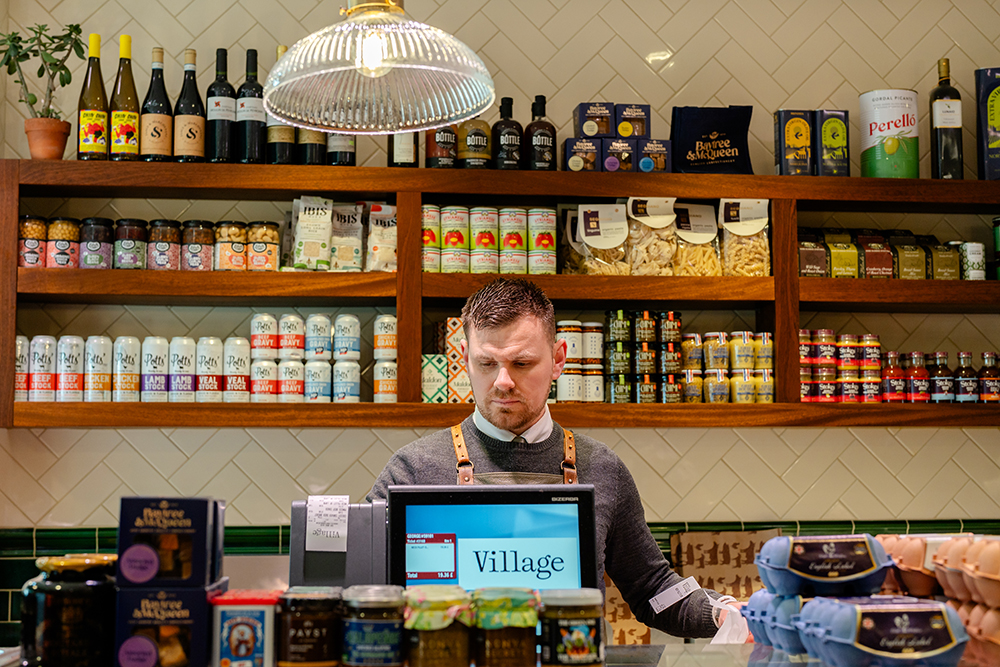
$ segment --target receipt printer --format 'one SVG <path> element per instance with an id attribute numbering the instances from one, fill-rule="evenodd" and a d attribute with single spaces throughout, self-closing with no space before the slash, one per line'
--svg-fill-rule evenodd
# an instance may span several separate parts
<path id="1" fill-rule="evenodd" d="M 290 566 L 289 585 L 294 586 L 340 586 L 345 587 L 356 584 L 383 584 L 387 583 L 386 518 L 386 504 L 384 500 L 350 504 L 348 508 L 347 546 L 346 552 L 318 551 L 306 551 L 307 513 L 307 501 L 293 501 L 291 515 L 290 554 Z"/>

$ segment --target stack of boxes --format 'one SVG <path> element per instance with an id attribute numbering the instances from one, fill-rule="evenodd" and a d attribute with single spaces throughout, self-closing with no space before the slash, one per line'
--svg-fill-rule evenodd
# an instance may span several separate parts
<path id="1" fill-rule="evenodd" d="M 568 171 L 620 171 L 668 173 L 672 171 L 670 148 L 670 141 L 650 139 L 650 106 L 642 104 L 614 104 L 602 102 L 579 103 L 574 115 L 574 138 L 565 140 L 564 169 Z"/>
<path id="2" fill-rule="evenodd" d="M 461 351 L 461 341 L 465 338 L 461 317 L 450 317 L 444 322 L 436 324 L 435 335 L 434 354 L 422 354 L 422 403 L 474 403 L 471 383 Z"/>

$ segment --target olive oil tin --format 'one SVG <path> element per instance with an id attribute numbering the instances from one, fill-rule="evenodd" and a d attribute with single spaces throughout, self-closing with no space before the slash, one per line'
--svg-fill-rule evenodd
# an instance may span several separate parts
<path id="1" fill-rule="evenodd" d="M 775 157 L 775 174 L 780 175 L 812 175 L 814 167 L 812 148 L 812 140 L 813 132 L 811 111 L 780 109 L 773 113 L 775 143 L 774 147 Z"/>
<path id="2" fill-rule="evenodd" d="M 815 174 L 819 176 L 850 176 L 849 119 L 848 110 L 814 110 L 813 115 L 813 155 L 815 166 Z"/>
<path id="3" fill-rule="evenodd" d="M 919 146 L 917 124 L 917 92 L 905 89 L 886 89 L 866 92 L 859 95 L 861 140 L 861 177 L 918 178 Z"/>

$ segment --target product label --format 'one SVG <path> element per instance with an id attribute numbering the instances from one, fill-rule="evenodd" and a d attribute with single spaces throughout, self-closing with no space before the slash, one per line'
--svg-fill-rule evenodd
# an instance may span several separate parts
<path id="1" fill-rule="evenodd" d="M 1000 401 L 1000 378 L 981 378 L 980 389 L 980 402 L 996 402 Z"/>
<path id="2" fill-rule="evenodd" d="M 257 98 L 249 97 L 236 100 L 236 109 L 235 116 L 237 122 L 243 122 L 248 121 L 266 123 L 266 116 L 262 98 Z"/>
<path id="3" fill-rule="evenodd" d="M 116 402 L 129 401 L 138 401 L 140 388 L 140 375 L 137 373 L 115 373 L 113 376 L 113 391 Z"/>
<path id="4" fill-rule="evenodd" d="M 224 96 L 220 97 L 207 97 L 206 111 L 207 121 L 236 121 L 236 99 Z"/>
<path id="5" fill-rule="evenodd" d="M 113 244 L 96 242 L 81 243 L 80 268 L 108 269 L 112 268 Z"/>
<path id="6" fill-rule="evenodd" d="M 907 379 L 907 401 L 912 403 L 923 402 L 928 402 L 930 399 L 930 382 L 929 378 L 923 378 L 915 377 Z"/>
<path id="7" fill-rule="evenodd" d="M 888 377 L 883 379 L 883 401 L 888 402 L 904 402 L 907 397 L 907 392 L 906 379 L 902 377 Z"/>
<path id="8" fill-rule="evenodd" d="M 122 111 L 113 111 L 111 115 L 111 143 L 110 150 L 112 155 L 139 155 L 139 113 Z"/>
<path id="9" fill-rule="evenodd" d="M 236 242 L 232 243 L 226 242 L 215 243 L 215 270 L 226 271 L 243 271 L 247 269 L 247 256 L 245 244 Z"/>
<path id="10" fill-rule="evenodd" d="M 354 135 L 349 135 L 336 133 L 332 133 L 327 136 L 327 152 L 345 152 L 354 153 L 356 150 L 356 139 Z"/>
<path id="11" fill-rule="evenodd" d="M 80 110 L 78 117 L 79 138 L 78 145 L 78 153 L 103 153 L 107 151 L 108 120 L 107 112 L 94 110 Z"/>
<path id="12" fill-rule="evenodd" d="M 140 152 L 144 155 L 161 155 L 168 156 L 172 155 L 173 123 L 173 116 L 165 114 L 142 114 L 140 119 L 141 127 L 141 137 Z"/>
<path id="13" fill-rule="evenodd" d="M 932 104 L 932 128 L 962 128 L 962 104 L 960 100 L 935 100 Z"/>
<path id="14" fill-rule="evenodd" d="M 955 641 L 945 613 L 941 610 L 930 610 L 916 606 L 897 604 L 890 608 L 884 607 L 872 609 L 864 608 L 860 611 L 855 646 L 867 653 L 892 657 L 901 657 L 908 661 L 920 662 L 924 658 L 933 661 L 929 656 L 936 656 L 953 646 Z"/>
<path id="15" fill-rule="evenodd" d="M 931 400 L 935 402 L 951 402 L 955 400 L 954 385 L 954 379 L 949 377 L 933 377 L 930 382 Z"/>
<path id="16" fill-rule="evenodd" d="M 917 128 L 916 93 L 908 90 L 878 90 L 862 94 L 860 98 L 861 162 L 861 176 L 868 177 L 918 178 L 918 167 L 919 153 Z"/>
<path id="17" fill-rule="evenodd" d="M 141 241 L 127 240 L 115 241 L 115 247 L 114 268 L 119 269 L 145 269 L 147 256 L 146 243 Z"/>
<path id="18" fill-rule="evenodd" d="M 272 124 L 273 117 L 268 114 L 267 142 L 272 144 L 281 143 L 291 144 L 295 142 L 295 128 L 281 123 L 275 120 L 275 124 Z"/>
<path id="19" fill-rule="evenodd" d="M 46 242 L 35 239 L 21 239 L 18 244 L 19 248 L 19 266 L 26 267 L 45 267 L 45 249 Z"/>
<path id="20" fill-rule="evenodd" d="M 838 538 L 792 538 L 791 551 L 789 558 L 788 569 L 808 579 L 817 580 L 827 580 L 837 578 L 856 578 L 875 569 L 876 564 L 864 536 L 855 535 Z"/>
<path id="21" fill-rule="evenodd" d="M 219 645 L 219 664 L 236 667 L 264 664 L 266 652 L 265 627 L 268 611 L 264 609 L 248 609 L 230 610 L 223 606 L 220 610 L 218 632 L 220 632 Z M 271 637 L 266 638 L 273 641 Z"/>
<path id="22" fill-rule="evenodd" d="M 269 243 L 259 242 L 247 244 L 247 270 L 254 271 L 276 271 L 278 259 L 278 245 Z"/>
<path id="23" fill-rule="evenodd" d="M 224 375 L 223 400 L 227 402 L 245 402 L 249 400 L 250 382 L 249 375 Z"/>
<path id="24" fill-rule="evenodd" d="M 51 240 L 46 243 L 46 267 L 51 268 L 78 268 L 79 264 L 79 244 L 75 242 L 64 240 Z"/>
<path id="25" fill-rule="evenodd" d="M 143 402 L 163 402 L 167 401 L 167 382 L 168 376 L 163 374 L 143 374 L 141 377 L 141 397 Z"/>
<path id="26" fill-rule="evenodd" d="M 147 244 L 147 268 L 157 270 L 175 270 L 179 269 L 180 259 L 180 246 L 174 243 L 160 242 Z"/>
<path id="27" fill-rule="evenodd" d="M 882 386 L 880 380 L 874 379 L 863 379 L 861 382 L 861 402 L 866 403 L 873 403 L 882 402 Z"/>
<path id="28" fill-rule="evenodd" d="M 195 376 L 190 374 L 172 374 L 168 376 L 168 388 L 169 400 L 172 402 L 189 402 L 194 400 L 194 395 L 196 384 Z"/>
<path id="29" fill-rule="evenodd" d="M 303 129 L 299 129 L 298 140 L 298 144 L 310 144 L 324 146 L 327 144 L 327 138 L 326 133 L 317 130 Z"/>
<path id="30" fill-rule="evenodd" d="M 174 147 L 173 152 L 175 156 L 181 156 L 204 157 L 204 138 L 205 118 L 197 115 L 177 115 L 174 120 Z"/>
<path id="31" fill-rule="evenodd" d="M 344 619 L 344 643 L 343 664 L 350 666 L 381 667 L 390 667 L 402 664 L 402 621 L 386 620 L 368 620 Z"/>
<path id="32" fill-rule="evenodd" d="M 205 271 L 211 271 L 213 262 L 213 246 L 200 244 L 185 244 L 182 249 L 182 270 Z"/>
<path id="33" fill-rule="evenodd" d="M 199 374 L 197 377 L 196 392 L 196 400 L 199 402 L 220 402 L 222 399 L 222 375 Z"/>
<path id="34" fill-rule="evenodd" d="M 393 136 L 393 152 L 392 161 L 396 163 L 412 163 L 416 161 L 416 152 L 412 134 L 406 133 Z"/>
<path id="35" fill-rule="evenodd" d="M 970 378 L 957 378 L 955 397 L 956 402 L 978 402 L 979 398 L 979 379 L 975 377 Z"/>
<path id="36" fill-rule="evenodd" d="M 292 377 L 283 377 L 278 381 L 277 390 L 279 394 L 286 395 L 304 395 L 304 381 L 300 374 L 299 376 Z"/>

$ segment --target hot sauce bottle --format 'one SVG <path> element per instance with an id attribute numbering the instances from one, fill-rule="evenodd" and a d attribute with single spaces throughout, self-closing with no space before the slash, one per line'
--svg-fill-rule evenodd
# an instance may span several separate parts
<path id="1" fill-rule="evenodd" d="M 982 352 L 983 366 L 979 372 L 980 388 L 980 401 L 984 403 L 996 403 L 1000 402 L 1000 369 L 997 368 L 997 354 L 994 352 Z"/>
<path id="2" fill-rule="evenodd" d="M 910 366 L 906 371 L 906 384 L 907 402 L 912 403 L 926 403 L 930 401 L 930 381 L 929 374 L 925 366 L 924 354 L 921 352 L 911 352 L 910 357 Z"/>
<path id="3" fill-rule="evenodd" d="M 940 403 L 949 403 L 954 402 L 955 398 L 954 381 L 954 375 L 952 371 L 948 366 L 948 352 L 936 352 L 936 362 L 933 369 L 928 368 L 930 379 L 931 402 Z"/>
<path id="4" fill-rule="evenodd" d="M 887 352 L 887 362 L 882 372 L 883 384 L 883 402 L 892 403 L 902 403 L 906 401 L 907 385 L 905 372 L 899 364 L 900 356 L 899 352 L 893 351 Z"/>
<path id="5" fill-rule="evenodd" d="M 958 356 L 959 364 L 955 374 L 955 401 L 958 403 L 977 403 L 979 400 L 980 383 L 978 375 L 971 365 L 972 352 L 959 352 Z"/>

